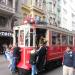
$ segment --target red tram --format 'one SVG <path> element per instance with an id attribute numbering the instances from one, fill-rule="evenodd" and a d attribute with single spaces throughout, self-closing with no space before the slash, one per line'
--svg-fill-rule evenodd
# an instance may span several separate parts
<path id="1" fill-rule="evenodd" d="M 29 70 L 30 70 L 31 66 L 29 62 L 30 58 L 30 52 L 36 45 L 36 39 L 39 43 L 39 38 L 42 36 L 40 35 L 44 36 L 45 39 L 46 37 L 47 43 L 48 48 L 46 58 L 47 56 L 46 61 L 47 62 L 48 62 L 56 60 L 62 60 L 63 54 L 64 51 L 67 45 L 71 45 L 74 49 L 75 44 L 74 40 L 75 42 L 75 39 L 73 33 L 65 29 L 59 27 L 55 27 L 50 25 L 39 24 L 35 24 L 34 22 L 32 23 L 25 23 L 22 25 L 18 26 L 14 26 L 13 31 L 14 31 L 13 34 L 14 34 L 13 37 L 13 45 L 18 44 L 18 45 L 21 49 L 21 59 L 18 65 L 17 66 L 22 69 Z"/>

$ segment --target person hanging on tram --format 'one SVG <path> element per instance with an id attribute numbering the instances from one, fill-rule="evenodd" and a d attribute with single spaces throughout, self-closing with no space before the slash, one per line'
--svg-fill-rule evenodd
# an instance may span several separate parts
<path id="1" fill-rule="evenodd" d="M 36 65 L 37 55 L 37 51 L 36 53 L 35 49 L 33 49 L 30 54 L 30 58 L 31 70 L 31 75 L 35 75 L 36 74 L 37 75 L 37 69 Z"/>
<path id="2" fill-rule="evenodd" d="M 41 45 L 40 43 L 40 48 L 39 48 L 37 53 L 38 57 L 37 65 L 38 71 L 42 71 L 44 69 L 46 56 L 47 48 L 46 44 L 47 42 L 48 41 L 44 41 Z"/>

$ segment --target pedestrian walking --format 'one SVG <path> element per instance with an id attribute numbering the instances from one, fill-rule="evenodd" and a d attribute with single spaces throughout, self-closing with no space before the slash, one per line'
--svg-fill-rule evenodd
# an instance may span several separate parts
<path id="1" fill-rule="evenodd" d="M 13 57 L 12 68 L 12 72 L 13 74 L 16 73 L 17 69 L 18 71 L 17 64 L 19 63 L 21 56 L 21 54 L 20 47 L 16 46 L 17 47 L 13 48 Z"/>
<path id="2" fill-rule="evenodd" d="M 7 44 L 6 46 L 5 50 L 6 48 L 5 52 L 5 56 L 6 60 L 10 63 L 9 64 L 8 66 L 10 70 L 12 70 L 12 58 L 13 56 Z"/>
<path id="3" fill-rule="evenodd" d="M 64 52 L 63 63 L 63 75 L 74 75 L 75 62 L 75 53 L 69 45 L 66 49 L 65 54 Z"/>
<path id="4" fill-rule="evenodd" d="M 33 49 L 30 54 L 30 62 L 32 71 L 31 69 L 31 75 L 35 75 L 36 74 L 37 75 L 37 71 L 36 64 L 37 54 L 35 50 L 36 49 Z"/>

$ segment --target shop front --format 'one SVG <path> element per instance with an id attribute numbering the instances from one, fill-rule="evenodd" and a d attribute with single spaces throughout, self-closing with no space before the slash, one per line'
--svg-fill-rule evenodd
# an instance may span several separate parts
<path id="1" fill-rule="evenodd" d="M 13 39 L 12 34 L 11 32 L 1 31 L 0 32 L 0 54 L 3 54 L 4 50 L 3 45 L 6 44 L 7 45 L 12 44 Z"/>

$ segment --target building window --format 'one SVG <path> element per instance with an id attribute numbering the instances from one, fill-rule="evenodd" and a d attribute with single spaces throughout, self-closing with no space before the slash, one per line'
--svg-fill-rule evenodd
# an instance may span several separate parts
<path id="1" fill-rule="evenodd" d="M 0 26 L 4 27 L 7 23 L 7 18 L 6 18 L 2 16 L 0 16 Z"/>
<path id="2" fill-rule="evenodd" d="M 73 2 L 73 0 L 70 0 L 70 2 Z"/>
<path id="3" fill-rule="evenodd" d="M 43 0 L 43 3 L 47 3 L 45 2 L 47 1 Z"/>
<path id="4" fill-rule="evenodd" d="M 60 2 L 60 0 L 57 1 Z"/>
<path id="5" fill-rule="evenodd" d="M 12 0 L 8 0 L 8 6 L 12 7 L 13 1 Z"/>
<path id="6" fill-rule="evenodd" d="M 51 2 L 47 2 L 46 5 L 47 9 L 46 9 L 49 14 L 50 14 L 51 11 L 52 13 L 53 7 L 53 3 Z"/>
<path id="7" fill-rule="evenodd" d="M 67 13 L 67 10 L 63 8 L 63 12 L 66 16 Z"/>
<path id="8" fill-rule="evenodd" d="M 15 3 L 15 11 L 18 12 L 18 0 L 16 0 Z"/>
<path id="9" fill-rule="evenodd" d="M 27 0 L 21 0 L 22 2 L 22 4 L 27 4 Z M 17 1 L 18 1 L 19 0 L 17 0 Z"/>
<path id="10" fill-rule="evenodd" d="M 43 10 L 43 12 L 46 7 L 46 2 L 47 1 L 43 0 L 42 8 Z"/>
<path id="11" fill-rule="evenodd" d="M 49 11 L 53 12 L 52 11 L 52 2 L 49 2 Z"/>
<path id="12" fill-rule="evenodd" d="M 6 4 L 6 0 L 0 0 L 0 3 L 5 4 Z"/>
<path id="13" fill-rule="evenodd" d="M 63 0 L 63 3 L 66 4 L 67 3 L 66 0 Z"/>
<path id="14" fill-rule="evenodd" d="M 60 24 L 60 20 L 58 20 L 58 24 Z"/>
<path id="15" fill-rule="evenodd" d="M 37 7 L 38 3 L 38 0 L 35 0 L 35 4 Z"/>
<path id="16" fill-rule="evenodd" d="M 59 9 L 61 8 L 57 8 L 58 13 L 60 13 L 61 10 Z"/>
<path id="17" fill-rule="evenodd" d="M 42 8 L 42 0 L 39 0 L 39 6 L 41 10 Z"/>
<path id="18" fill-rule="evenodd" d="M 48 20 L 49 20 L 49 24 L 52 25 L 52 24 L 53 20 L 52 22 L 53 18 L 50 16 Z"/>
<path id="19" fill-rule="evenodd" d="M 56 5 L 56 1 L 54 1 L 53 4 L 54 8 Z"/>

